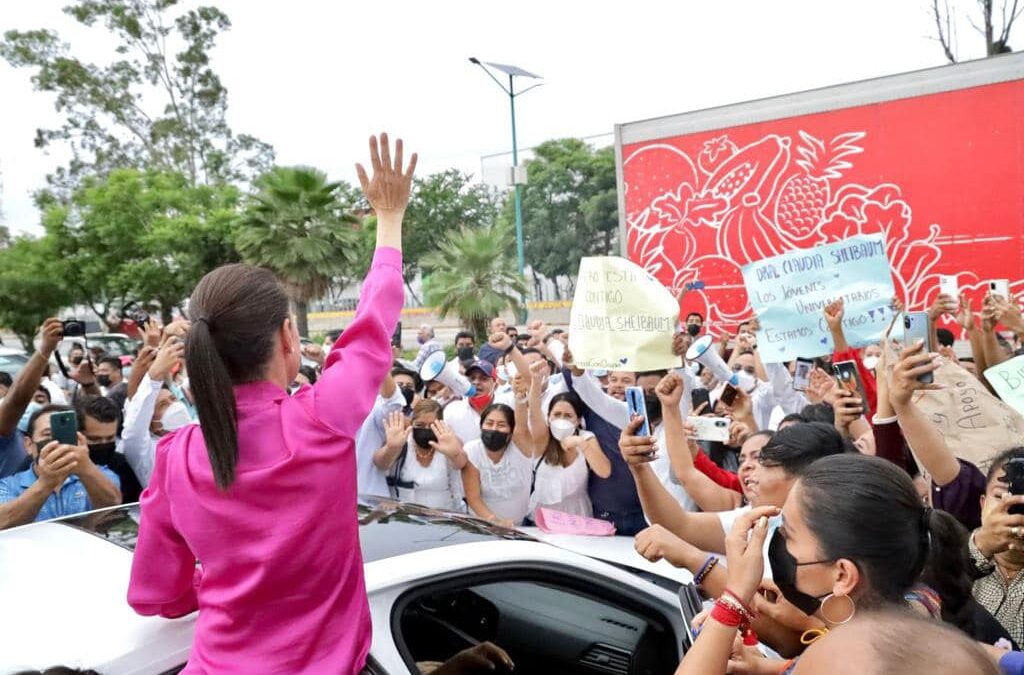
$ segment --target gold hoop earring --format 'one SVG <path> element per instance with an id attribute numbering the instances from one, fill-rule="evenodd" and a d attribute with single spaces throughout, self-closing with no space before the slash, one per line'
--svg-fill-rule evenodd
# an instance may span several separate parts
<path id="1" fill-rule="evenodd" d="M 821 602 L 820 613 L 823 619 L 828 623 L 832 625 L 842 625 L 849 622 L 854 616 L 856 612 L 856 602 L 848 595 L 840 595 L 830 594 Z M 829 617 L 830 611 L 827 609 L 829 601 L 838 598 L 845 599 L 849 604 L 849 613 L 844 620 L 835 620 Z"/>

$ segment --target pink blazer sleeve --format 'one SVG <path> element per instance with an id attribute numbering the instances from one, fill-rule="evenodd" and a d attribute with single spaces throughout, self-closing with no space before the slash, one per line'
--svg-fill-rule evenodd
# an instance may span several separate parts
<path id="1" fill-rule="evenodd" d="M 157 448 L 157 458 L 149 486 L 141 494 L 140 507 L 145 514 L 146 526 L 140 530 L 132 565 L 127 602 L 137 613 L 148 616 L 157 615 L 168 618 L 175 618 L 187 615 L 198 609 L 197 589 L 201 574 L 196 565 L 196 560 L 188 546 L 171 522 L 169 501 L 163 493 L 166 468 L 166 445 L 162 444 Z"/>
<path id="2" fill-rule="evenodd" d="M 315 411 L 319 420 L 340 434 L 353 437 L 372 407 L 382 382 L 392 363 L 391 338 L 397 323 L 404 301 L 401 251 L 388 247 L 377 248 L 370 270 L 364 282 L 354 320 L 334 344 L 326 360 L 323 373 L 313 386 Z"/>

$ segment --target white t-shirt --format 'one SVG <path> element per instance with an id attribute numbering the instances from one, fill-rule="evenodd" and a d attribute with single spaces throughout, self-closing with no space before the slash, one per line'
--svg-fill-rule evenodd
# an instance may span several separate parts
<path id="1" fill-rule="evenodd" d="M 763 559 L 764 569 L 763 578 L 772 579 L 772 572 L 768 555 L 769 546 L 773 535 L 778 528 L 782 523 L 781 515 L 770 518 L 768 524 L 768 531 L 763 548 Z M 747 505 L 728 511 L 720 512 L 716 513 L 721 522 L 725 536 L 729 535 L 736 520 L 739 516 L 748 512 L 752 509 L 751 505 Z M 720 562 L 725 562 L 724 557 Z"/>
<path id="2" fill-rule="evenodd" d="M 443 420 L 459 438 L 465 444 L 479 440 L 481 431 L 480 426 L 480 416 L 464 398 L 450 403 L 443 409 Z"/>
<path id="3" fill-rule="evenodd" d="M 498 518 L 509 520 L 516 524 L 521 523 L 529 512 L 530 490 L 534 460 L 526 456 L 511 442 L 503 454 L 501 460 L 497 463 L 491 462 L 481 441 L 475 440 L 465 445 L 465 450 L 469 460 L 480 472 L 481 498 Z"/>
<path id="4" fill-rule="evenodd" d="M 399 479 L 406 484 L 415 484 L 413 488 L 398 487 L 398 496 L 401 501 L 414 503 L 431 508 L 451 510 L 455 507 L 455 481 L 461 482 L 459 474 L 450 464 L 447 458 L 440 451 L 435 451 L 429 465 L 423 466 L 417 459 L 415 449 L 411 440 L 407 445 L 406 456 Z"/>
<path id="5" fill-rule="evenodd" d="M 377 395 L 374 406 L 356 434 L 355 444 L 357 471 L 357 486 L 359 494 L 382 496 L 389 496 L 385 472 L 377 468 L 373 461 L 373 455 L 386 441 L 384 422 L 390 413 L 404 409 L 405 403 L 401 388 L 396 387 L 392 396 L 387 399 Z"/>
<path id="6" fill-rule="evenodd" d="M 539 458 L 532 460 L 538 462 L 535 477 L 534 491 L 530 498 L 529 512 L 533 513 L 538 506 L 566 513 L 588 517 L 592 517 L 592 506 L 587 492 L 589 473 L 589 468 L 582 450 L 578 450 L 575 460 L 567 467 L 552 465 Z M 584 438 L 594 437 L 593 433 L 581 431 L 580 436 Z"/>
<path id="7" fill-rule="evenodd" d="M 548 385 L 541 398 L 541 408 L 546 418 L 549 413 L 550 404 L 552 399 L 559 394 L 568 392 L 568 388 L 564 380 L 561 375 L 555 375 L 549 380 Z M 508 406 L 514 410 L 515 408 L 515 396 L 510 386 L 507 390 L 502 390 L 496 393 L 494 401 Z"/>

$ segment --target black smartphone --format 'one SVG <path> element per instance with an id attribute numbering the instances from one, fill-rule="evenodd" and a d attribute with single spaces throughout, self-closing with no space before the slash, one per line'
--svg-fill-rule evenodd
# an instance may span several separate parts
<path id="1" fill-rule="evenodd" d="M 700 415 L 709 414 L 712 412 L 710 404 L 710 392 L 705 388 L 701 388 L 699 389 L 694 389 L 691 394 L 692 409 L 695 413 Z M 704 405 L 703 409 L 700 405 Z"/>
<path id="2" fill-rule="evenodd" d="M 77 445 L 77 417 L 75 411 L 59 411 L 50 414 L 51 439 L 65 445 Z"/>
<path id="3" fill-rule="evenodd" d="M 1005 475 L 1005 481 L 1008 485 L 1008 490 L 1010 494 L 1017 495 L 1024 494 L 1024 458 L 1015 458 L 1009 460 L 1004 467 Z M 1016 505 L 1009 508 L 1009 514 L 1020 515 L 1024 515 L 1024 505 Z"/>
<path id="4" fill-rule="evenodd" d="M 399 321 L 393 334 L 391 338 L 391 343 L 392 347 L 400 349 L 402 348 L 402 323 L 403 322 Z"/>
<path id="5" fill-rule="evenodd" d="M 726 383 L 720 396 L 720 402 L 727 406 L 731 406 L 733 405 L 738 394 L 738 390 L 730 384 Z"/>
<path id="6" fill-rule="evenodd" d="M 833 371 L 840 389 L 851 393 L 859 398 L 863 404 L 867 401 L 856 365 L 855 361 L 841 361 L 833 364 Z"/>

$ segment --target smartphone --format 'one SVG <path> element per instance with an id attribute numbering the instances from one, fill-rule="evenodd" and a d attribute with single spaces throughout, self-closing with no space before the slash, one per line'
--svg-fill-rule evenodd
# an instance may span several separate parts
<path id="1" fill-rule="evenodd" d="M 694 411 L 700 410 L 702 414 L 707 414 L 711 412 L 710 399 L 710 392 L 705 388 L 698 389 L 694 389 L 691 393 L 691 404 Z M 702 404 L 704 407 L 700 408 Z"/>
<path id="2" fill-rule="evenodd" d="M 402 323 L 400 320 L 397 324 L 396 328 L 392 335 L 391 340 L 391 346 L 395 348 L 402 349 Z"/>
<path id="3" fill-rule="evenodd" d="M 626 398 L 628 409 L 629 418 L 631 421 L 634 415 L 640 415 L 643 419 L 643 423 L 637 433 L 638 436 L 645 437 L 651 436 L 651 430 L 646 407 L 644 391 L 641 387 L 631 386 L 626 388 Z"/>
<path id="4" fill-rule="evenodd" d="M 1000 279 L 998 280 L 993 280 L 989 282 L 989 291 L 994 295 L 998 295 L 1006 299 L 1010 298 L 1008 279 Z"/>
<path id="5" fill-rule="evenodd" d="M 689 291 L 696 290 L 701 290 L 705 289 L 705 282 L 700 280 L 696 280 L 685 284 L 685 288 Z"/>
<path id="6" fill-rule="evenodd" d="M 1005 481 L 1008 485 L 1008 489 L 1011 494 L 1016 495 L 1024 494 L 1024 458 L 1015 458 L 1008 461 L 1004 467 L 1005 473 Z M 1024 505 L 1016 505 L 1009 508 L 1009 513 L 1016 515 L 1024 515 Z"/>
<path id="7" fill-rule="evenodd" d="M 726 383 L 719 398 L 720 402 L 727 406 L 731 406 L 733 405 L 738 394 L 738 390 L 730 384 Z"/>
<path id="8" fill-rule="evenodd" d="M 809 382 L 810 373 L 812 372 L 814 364 L 812 360 L 803 358 L 797 358 L 795 364 L 795 369 L 793 379 L 793 388 L 797 391 L 806 391 L 810 383 Z"/>
<path id="9" fill-rule="evenodd" d="M 956 276 L 946 275 L 942 275 L 939 279 L 939 286 L 940 294 L 944 294 L 949 296 L 957 300 L 959 296 L 959 290 Z M 956 304 L 947 305 L 947 311 L 954 312 L 959 308 Z"/>
<path id="10" fill-rule="evenodd" d="M 932 333 L 929 322 L 928 316 L 926 312 L 913 312 L 904 314 L 904 344 L 910 346 L 921 340 L 924 344 L 924 350 L 927 354 L 935 350 L 931 340 Z M 934 378 L 933 373 L 928 373 L 918 378 L 920 382 L 927 384 L 933 383 Z"/>
<path id="11" fill-rule="evenodd" d="M 77 445 L 77 417 L 75 411 L 59 411 L 50 414 L 51 439 L 66 445 Z"/>
<path id="12" fill-rule="evenodd" d="M 723 443 L 727 443 L 729 439 L 729 420 L 721 417 L 694 417 L 692 416 L 687 419 L 687 423 L 695 427 L 695 438 L 700 441 L 714 441 Z"/>
<path id="13" fill-rule="evenodd" d="M 867 401 L 855 361 L 841 361 L 833 364 L 833 371 L 839 387 L 841 389 L 849 392 L 860 398 L 863 403 Z"/>

